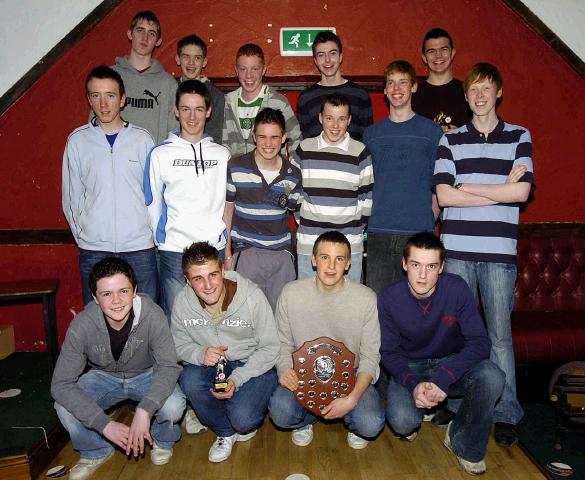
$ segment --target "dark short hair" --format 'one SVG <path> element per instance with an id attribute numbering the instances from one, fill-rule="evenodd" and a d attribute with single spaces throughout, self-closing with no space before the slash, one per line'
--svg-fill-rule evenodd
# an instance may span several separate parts
<path id="1" fill-rule="evenodd" d="M 346 96 L 340 93 L 333 93 L 328 95 L 322 100 L 320 108 L 320 113 L 323 113 L 326 103 L 335 107 L 347 106 L 348 108 L 349 115 L 351 115 L 351 106 Z"/>
<path id="2" fill-rule="evenodd" d="M 331 230 L 320 235 L 314 243 L 312 252 L 313 256 L 316 256 L 318 251 L 318 247 L 321 243 L 326 242 L 337 244 L 341 244 L 346 246 L 347 252 L 347 258 L 351 258 L 351 246 L 348 240 L 345 235 L 338 231 Z"/>
<path id="3" fill-rule="evenodd" d="M 93 68 L 86 78 L 85 83 L 86 93 L 89 94 L 88 86 L 90 81 L 95 78 L 96 79 L 110 79 L 114 81 L 118 84 L 120 97 L 125 94 L 125 89 L 123 81 L 121 77 L 118 72 L 109 67 L 104 65 L 100 65 L 100 66 Z"/>
<path id="4" fill-rule="evenodd" d="M 95 296 L 97 291 L 97 282 L 102 279 L 107 277 L 111 277 L 117 274 L 122 274 L 127 277 L 131 284 L 133 289 L 136 289 L 137 283 L 135 272 L 127 261 L 121 257 L 107 257 L 97 262 L 90 271 L 88 285 L 93 296 Z"/>
<path id="5" fill-rule="evenodd" d="M 503 80 L 498 68 L 491 64 L 487 63 L 476 63 L 465 76 L 463 83 L 464 92 L 466 93 L 472 84 L 486 80 L 486 79 L 494 83 L 499 91 L 503 86 Z"/>
<path id="6" fill-rule="evenodd" d="M 162 34 L 161 24 L 157 16 L 153 12 L 148 10 L 138 12 L 132 19 L 130 26 L 131 32 L 136 26 L 140 20 L 145 20 L 150 23 L 154 23 L 157 28 L 158 33 L 157 38 L 161 38 Z"/>
<path id="7" fill-rule="evenodd" d="M 402 73 L 406 74 L 410 77 L 413 84 L 417 82 L 416 76 L 416 72 L 414 68 L 408 61 L 404 60 L 397 60 L 388 64 L 384 71 L 384 84 L 392 73 Z"/>
<path id="8" fill-rule="evenodd" d="M 190 80 L 185 80 L 179 84 L 176 93 L 175 102 L 175 106 L 178 108 L 181 97 L 185 94 L 197 94 L 204 98 L 205 105 L 208 110 L 211 104 L 210 95 L 208 90 L 204 83 L 198 80 Z"/>
<path id="9" fill-rule="evenodd" d="M 413 235 L 408 239 L 403 251 L 403 256 L 406 261 L 409 258 L 410 250 L 413 247 L 426 250 L 435 250 L 439 251 L 441 264 L 443 263 L 445 254 L 445 248 L 440 238 L 436 236 L 434 232 L 428 231 L 424 231 Z"/>
<path id="10" fill-rule="evenodd" d="M 451 37 L 447 31 L 441 28 L 433 28 L 427 32 L 422 42 L 422 53 L 425 54 L 425 45 L 427 40 L 440 38 L 444 37 L 448 39 L 450 48 L 453 49 L 453 42 Z"/>
<path id="11" fill-rule="evenodd" d="M 177 55 L 180 55 L 183 48 L 189 45 L 197 46 L 201 49 L 203 53 L 203 57 L 206 58 L 207 56 L 207 46 L 205 42 L 196 34 L 192 34 L 184 37 L 179 40 L 177 44 Z"/>
<path id="12" fill-rule="evenodd" d="M 207 242 L 195 242 L 183 250 L 182 261 L 182 266 L 183 274 L 186 276 L 190 267 L 194 265 L 203 265 L 208 262 L 217 262 L 221 268 L 222 263 L 219 254 L 218 250 Z"/>
<path id="13" fill-rule="evenodd" d="M 248 43 L 241 46 L 238 50 L 236 56 L 236 62 L 242 56 L 252 57 L 253 56 L 258 56 L 261 60 L 263 65 L 265 61 L 264 53 L 261 47 L 252 43 Z"/>
<path id="14" fill-rule="evenodd" d="M 340 38 L 333 32 L 329 30 L 325 30 L 327 31 L 322 31 L 317 34 L 313 42 L 312 47 L 312 53 L 314 58 L 316 54 L 316 46 L 320 44 L 325 43 L 330 41 L 335 43 L 337 47 L 340 55 L 342 52 L 342 44 Z"/>
<path id="15" fill-rule="evenodd" d="M 254 129 L 255 133 L 258 125 L 263 124 L 275 124 L 281 128 L 283 135 L 286 131 L 284 114 L 278 109 L 268 108 L 269 107 L 261 109 L 255 118 Z"/>

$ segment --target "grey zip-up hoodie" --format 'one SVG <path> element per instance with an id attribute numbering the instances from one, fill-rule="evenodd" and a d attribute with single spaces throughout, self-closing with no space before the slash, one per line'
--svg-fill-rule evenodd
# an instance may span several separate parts
<path id="1" fill-rule="evenodd" d="M 121 115 L 125 120 L 147 129 L 158 143 L 162 142 L 170 132 L 178 129 L 178 123 L 174 112 L 175 96 L 177 88 L 177 82 L 170 74 L 166 72 L 158 61 L 153 58 L 150 68 L 141 73 L 130 64 L 127 57 L 116 57 L 115 64 L 112 68 L 120 74 L 124 82 L 126 97 L 126 103 Z"/>
<path id="2" fill-rule="evenodd" d="M 152 136 L 144 129 L 127 123 L 119 132 L 112 148 L 107 140 L 104 131 L 96 124 L 94 119 L 88 124 L 78 128 L 70 134 L 64 152 L 62 168 L 62 208 L 76 242 L 81 249 L 111 252 L 129 252 L 147 249 L 154 247 L 153 237 L 144 200 L 143 177 L 147 156 L 153 145 Z"/>
<path id="3" fill-rule="evenodd" d="M 88 304 L 83 311 L 74 318 L 68 329 L 54 372 L 51 387 L 51 393 L 54 399 L 84 425 L 101 433 L 111 419 L 92 398 L 87 395 L 76 383 L 86 367 L 102 371 L 119 378 L 131 378 L 153 368 L 153 374 L 149 390 L 137 406 L 147 411 L 151 417 L 159 410 L 175 388 L 181 369 L 177 362 L 175 349 L 166 318 L 163 312 L 148 296 L 138 294 L 134 301 L 134 322 L 127 341 L 118 361 L 114 360 L 111 350 L 109 336 L 102 311 L 94 301 Z"/>
<path id="4" fill-rule="evenodd" d="M 218 323 L 212 322 L 210 314 L 204 309 L 191 287 L 187 284 L 176 297 L 172 314 L 171 329 L 179 360 L 186 363 L 202 366 L 206 349 L 211 346 L 228 345 L 225 356 L 228 361 L 243 361 L 244 365 L 233 370 L 229 378 L 239 387 L 251 378 L 259 376 L 271 369 L 276 363 L 280 350 L 280 343 L 271 307 L 261 290 L 252 282 L 233 271 L 224 271 L 225 278 L 236 282 L 237 290 L 224 315 Z"/>

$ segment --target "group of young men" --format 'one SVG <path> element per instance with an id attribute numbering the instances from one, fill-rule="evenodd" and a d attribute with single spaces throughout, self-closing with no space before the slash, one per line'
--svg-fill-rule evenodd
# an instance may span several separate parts
<path id="1" fill-rule="evenodd" d="M 523 415 L 516 396 L 510 322 L 516 273 L 515 251 L 519 204 L 526 201 L 533 185 L 530 132 L 498 119 L 495 108 L 502 94 L 502 79 L 496 66 L 477 63 L 461 83 L 451 75 L 455 51 L 451 37 L 442 29 L 429 30 L 422 43 L 422 59 L 430 74 L 419 86 L 413 66 L 402 60 L 392 61 L 384 71 L 384 91 L 391 113 L 374 125 L 368 91 L 341 76 L 342 42 L 330 30 L 318 34 L 311 48 L 322 80 L 300 94 L 296 117 L 287 99 L 262 81 L 267 67 L 261 47 L 246 43 L 236 53 L 236 72 L 241 87 L 224 96 L 202 73 L 207 63 L 207 46 L 196 34 L 178 41 L 176 60 L 183 73 L 177 83 L 151 55 L 162 42 L 160 22 L 149 10 L 134 16 L 127 34 L 132 50 L 113 67 L 97 66 L 86 78 L 86 92 L 92 112 L 89 122 L 69 135 L 63 161 L 63 209 L 78 246 L 84 308 L 69 327 L 51 386 L 57 412 L 81 458 L 69 473 L 72 479 L 86 479 L 113 454 L 113 444 L 138 457 L 151 442 L 151 461 L 158 466 L 169 462 L 186 404 L 195 411 L 186 414 L 188 434 L 211 428 L 216 435 L 208 460 L 219 463 L 229 457 L 235 443 L 252 439 L 267 412 L 276 426 L 292 430 L 292 443 L 302 447 L 312 442 L 315 416 L 294 399 L 300 382 L 290 355 L 306 341 L 323 335 L 344 343 L 356 356 L 355 387 L 347 396 L 333 400 L 322 413 L 325 419 L 342 419 L 348 430 L 348 446 L 362 449 L 382 431 L 386 420 L 398 437 L 412 442 L 424 417 L 447 429 L 444 443 L 469 474 L 484 473 L 486 443 L 494 422 L 496 442 L 509 446 L 516 442 L 515 426 Z M 104 410 L 126 399 L 138 402 L 130 428 L 109 418 Z M 227 382 L 221 392 L 211 388 L 220 362 Z M 381 364 L 389 375 L 386 392 L 375 388 Z M 289 226 L 289 211 L 299 224 L 294 249 Z M 365 230 L 368 234 L 365 287 L 362 283 Z M 432 233 L 441 214 L 441 240 Z M 479 312 L 482 305 L 487 331 Z"/>

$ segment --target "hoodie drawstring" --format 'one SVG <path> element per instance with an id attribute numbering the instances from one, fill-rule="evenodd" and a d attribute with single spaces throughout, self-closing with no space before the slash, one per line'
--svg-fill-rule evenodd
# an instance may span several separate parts
<path id="1" fill-rule="evenodd" d="M 196 151 L 192 143 L 190 145 L 193 151 L 196 174 L 197 176 L 199 175 L 198 168 Z M 203 159 L 202 154 L 202 148 L 201 143 L 199 143 L 200 157 L 201 164 L 202 168 L 202 174 L 204 174 L 205 168 Z"/>

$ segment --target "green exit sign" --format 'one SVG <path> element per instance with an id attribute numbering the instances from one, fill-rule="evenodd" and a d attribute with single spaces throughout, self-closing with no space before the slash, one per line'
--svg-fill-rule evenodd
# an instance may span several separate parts
<path id="1" fill-rule="evenodd" d="M 322 31 L 331 31 L 336 34 L 336 29 L 333 27 L 286 27 L 280 29 L 280 54 L 283 56 L 312 56 L 312 44 L 317 34 Z"/>

